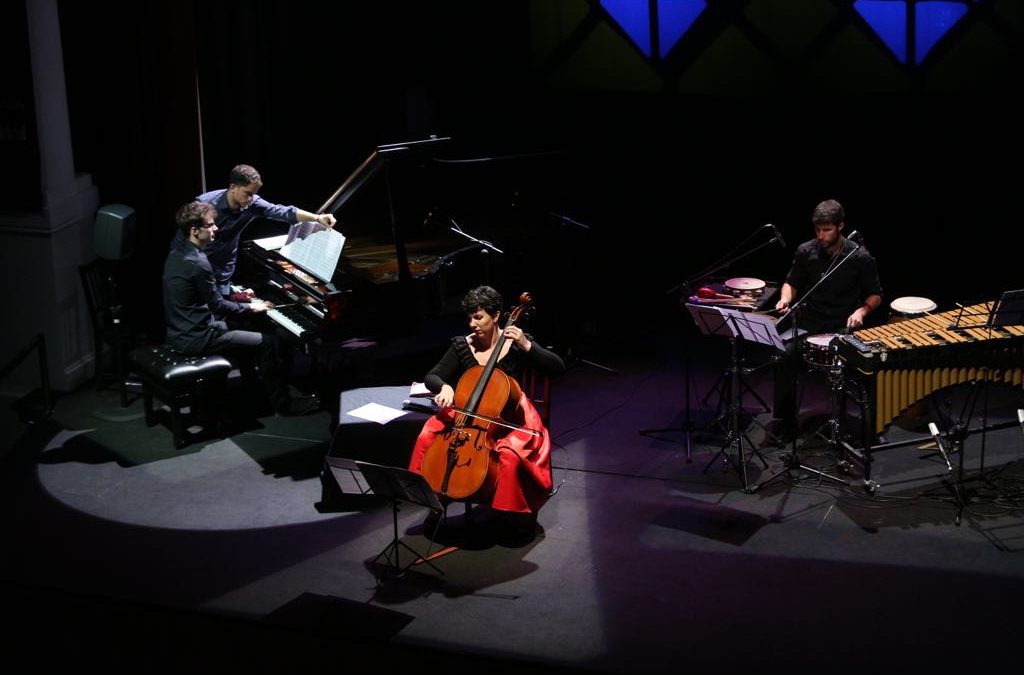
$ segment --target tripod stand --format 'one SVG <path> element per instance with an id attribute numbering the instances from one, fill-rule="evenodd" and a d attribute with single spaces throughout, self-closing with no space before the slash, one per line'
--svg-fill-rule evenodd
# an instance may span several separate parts
<path id="1" fill-rule="evenodd" d="M 740 427 L 740 417 L 743 370 L 740 354 L 740 344 L 745 341 L 770 345 L 779 350 L 784 348 L 772 318 L 758 314 L 747 314 L 739 311 L 718 307 L 693 304 L 686 305 L 703 334 L 724 336 L 730 339 L 731 355 L 729 374 L 729 394 L 727 404 L 729 423 L 725 440 L 721 448 L 706 466 L 705 473 L 720 455 L 727 464 L 739 472 L 744 491 L 750 491 L 746 470 L 747 458 L 743 445 L 745 440 L 753 455 L 758 456 L 766 469 L 767 463 Z M 731 458 L 726 449 L 736 446 L 736 460 Z"/>
<path id="2" fill-rule="evenodd" d="M 703 405 L 707 405 L 709 399 L 714 393 L 718 393 L 719 399 L 716 409 L 716 414 L 708 426 L 721 426 L 729 415 L 728 403 L 734 371 L 731 365 L 726 368 L 715 383 L 702 400 Z M 740 376 L 740 390 L 738 395 L 741 399 L 745 394 L 753 397 L 761 407 L 759 412 L 769 412 L 771 409 L 759 393 L 746 382 L 745 377 L 773 362 L 770 361 L 759 366 L 751 367 L 742 367 L 737 371 Z M 763 426 L 755 417 L 752 421 L 762 428 L 772 440 L 776 440 L 774 435 Z M 740 412 L 744 410 L 741 405 Z"/>
<path id="3" fill-rule="evenodd" d="M 745 455 L 743 444 L 745 440 L 752 453 L 758 456 L 765 469 L 769 466 L 763 457 L 757 450 L 745 431 L 740 430 L 740 410 L 742 406 L 742 377 L 743 371 L 739 354 L 739 344 L 742 338 L 732 338 L 731 343 L 731 359 L 729 371 L 729 394 L 727 404 L 727 410 L 729 423 L 726 429 L 726 438 L 720 450 L 713 456 L 704 469 L 705 474 L 720 455 L 726 464 L 737 470 L 740 475 L 744 491 L 749 491 L 749 485 L 746 470 L 747 459 Z M 736 461 L 732 460 L 725 449 L 736 446 Z"/>
<path id="4" fill-rule="evenodd" d="M 845 449 L 842 432 L 842 420 L 846 415 L 846 381 L 843 370 L 843 365 L 834 352 L 830 352 L 830 361 L 825 370 L 828 379 L 830 398 L 830 418 L 816 430 L 814 434 L 823 438 L 826 442 L 826 448 L 836 455 L 836 463 L 840 470 L 844 472 L 848 471 L 850 464 L 844 457 Z"/>
<path id="5" fill-rule="evenodd" d="M 420 554 L 407 544 L 399 540 L 398 525 L 399 502 L 403 501 L 428 508 L 433 512 L 440 513 L 443 509 L 437 497 L 423 476 L 401 468 L 385 466 L 361 461 L 354 462 L 363 475 L 371 490 L 376 494 L 390 499 L 392 505 L 393 539 L 373 560 L 374 565 L 384 560 L 382 575 L 378 577 L 378 586 L 383 580 L 401 578 L 409 568 L 421 562 L 426 564 L 439 573 L 444 574 L 425 556 Z M 403 567 L 400 562 L 400 554 L 402 549 L 413 555 L 413 560 Z"/>
<path id="6" fill-rule="evenodd" d="M 845 410 L 844 403 L 845 388 L 842 366 L 838 361 L 833 361 L 827 368 L 831 396 L 830 407 L 830 419 L 814 433 L 818 434 L 826 427 L 829 434 L 827 438 L 828 446 L 835 452 L 843 452 L 840 417 Z M 782 456 L 783 468 L 772 476 L 753 487 L 750 492 L 756 492 L 785 477 L 790 477 L 790 471 L 798 470 L 815 475 L 822 479 L 827 479 L 848 487 L 847 481 L 810 466 L 803 464 L 797 450 L 797 435 L 793 436 L 789 453 Z M 842 459 L 839 466 L 843 466 Z M 788 358 L 794 358 L 791 354 Z"/>
<path id="7" fill-rule="evenodd" d="M 934 424 L 929 425 L 938 450 L 944 459 L 948 469 L 953 471 L 948 457 L 954 453 L 958 454 L 957 468 L 955 478 L 947 478 L 942 481 L 952 494 L 957 508 L 955 519 L 955 525 L 960 526 L 963 511 L 969 500 L 966 491 L 964 473 L 964 443 L 970 433 L 969 426 L 977 402 L 979 385 L 977 380 L 971 380 L 969 393 L 965 399 L 959 415 L 954 421 L 947 432 L 941 434 Z M 983 472 L 984 462 L 984 440 L 982 444 L 981 465 L 977 479 L 985 480 Z M 986 391 L 986 410 L 987 408 L 987 390 L 988 374 L 985 370 L 982 375 Z M 983 422 L 983 432 L 985 428 L 985 422 Z M 949 444 L 948 450 L 946 446 L 947 440 Z"/>
<path id="8" fill-rule="evenodd" d="M 684 433 L 685 457 L 687 463 L 692 463 L 692 436 L 695 426 L 691 418 L 691 378 L 689 348 L 688 340 L 683 339 L 683 363 L 685 383 L 685 409 L 686 417 L 683 423 L 678 427 L 650 429 L 641 429 L 638 434 L 658 439 L 657 434 L 673 432 L 680 432 Z"/>

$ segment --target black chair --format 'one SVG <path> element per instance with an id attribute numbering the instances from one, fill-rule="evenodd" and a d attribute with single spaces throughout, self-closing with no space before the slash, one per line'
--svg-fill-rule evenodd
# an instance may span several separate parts
<path id="1" fill-rule="evenodd" d="M 157 422 L 153 401 L 157 399 L 167 404 L 170 410 L 170 420 L 175 446 L 179 448 L 185 447 L 194 439 L 187 431 L 186 421 L 200 411 L 206 416 L 205 421 L 210 428 L 217 428 L 220 416 L 220 406 L 215 403 L 217 398 L 223 396 L 232 364 L 221 355 L 191 356 L 180 353 L 165 345 L 149 345 L 134 348 L 128 356 L 141 382 L 146 424 L 153 427 Z"/>
<path id="2" fill-rule="evenodd" d="M 537 411 L 545 427 L 550 429 L 551 393 L 551 376 L 534 369 L 526 369 L 520 377 L 522 389 Z"/>
<path id="3" fill-rule="evenodd" d="M 95 380 L 97 392 L 114 382 L 119 386 L 121 406 L 128 407 L 128 370 L 125 355 L 138 339 L 125 324 L 122 308 L 117 298 L 114 263 L 99 258 L 79 267 L 80 277 L 93 331 Z M 110 350 L 112 362 L 107 362 L 107 346 Z"/>

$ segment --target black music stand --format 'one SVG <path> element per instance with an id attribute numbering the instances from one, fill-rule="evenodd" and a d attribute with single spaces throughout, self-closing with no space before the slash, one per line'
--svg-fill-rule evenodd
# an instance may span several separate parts
<path id="1" fill-rule="evenodd" d="M 719 456 L 723 457 L 727 465 L 734 466 L 740 475 L 744 491 L 750 491 L 746 470 L 747 459 L 744 452 L 743 444 L 745 439 L 751 451 L 760 458 L 765 469 L 768 465 L 744 431 L 740 430 L 739 416 L 741 407 L 743 367 L 739 351 L 743 341 L 769 345 L 778 350 L 784 349 L 783 343 L 775 328 L 775 320 L 771 317 L 713 306 L 687 303 L 687 307 L 703 334 L 727 337 L 731 344 L 731 359 L 727 408 L 729 419 L 726 438 L 719 452 L 714 455 L 704 469 L 705 473 Z M 735 444 L 737 449 L 736 460 L 731 459 L 726 450 Z"/>
<path id="2" fill-rule="evenodd" d="M 398 525 L 399 501 L 425 507 L 438 514 L 442 512 L 443 508 L 436 494 L 422 475 L 405 469 L 358 461 L 355 462 L 373 493 L 390 499 L 392 503 L 393 525 L 393 541 L 373 559 L 373 564 L 384 558 L 384 575 L 393 579 L 400 578 L 412 566 L 422 562 L 443 575 L 441 570 L 407 544 L 399 540 Z M 414 556 L 413 560 L 405 566 L 401 566 L 399 556 L 402 547 Z"/>
<path id="3" fill-rule="evenodd" d="M 1024 325 L 1024 289 L 1009 291 L 1004 292 L 996 307 L 989 323 L 990 326 Z"/>
<path id="4" fill-rule="evenodd" d="M 691 291 L 717 272 L 727 268 L 734 263 L 771 244 L 776 242 L 785 247 L 780 235 L 770 223 L 758 228 L 714 263 L 694 276 L 682 281 L 666 291 L 666 296 L 682 290 L 682 299 L 679 304 L 689 306 L 685 299 L 689 297 Z M 685 406 L 686 418 L 680 427 L 641 429 L 638 434 L 654 438 L 659 438 L 656 434 L 671 432 L 680 432 L 684 434 L 686 450 L 686 463 L 692 462 L 692 434 L 695 427 L 691 417 L 691 397 L 690 392 L 691 380 L 689 350 L 688 342 L 684 338 L 683 347 L 685 378 Z M 760 232 L 769 227 L 774 234 L 772 238 L 745 251 L 736 253 Z"/>

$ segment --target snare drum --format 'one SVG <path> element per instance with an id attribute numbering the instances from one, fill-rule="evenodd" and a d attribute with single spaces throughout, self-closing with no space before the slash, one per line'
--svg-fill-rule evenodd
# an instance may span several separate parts
<path id="1" fill-rule="evenodd" d="M 921 317 L 935 310 L 938 306 L 933 301 L 925 297 L 909 296 L 897 298 L 890 303 L 890 314 L 888 323 L 895 323 Z"/>
<path id="2" fill-rule="evenodd" d="M 838 365 L 838 351 L 834 342 L 838 334 L 834 333 L 826 333 L 808 336 L 804 342 L 804 359 L 811 368 L 818 369 L 828 369 Z"/>

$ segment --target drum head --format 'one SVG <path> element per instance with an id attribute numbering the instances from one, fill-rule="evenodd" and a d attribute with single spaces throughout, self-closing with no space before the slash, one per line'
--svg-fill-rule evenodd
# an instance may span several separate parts
<path id="1" fill-rule="evenodd" d="M 829 333 L 825 334 L 818 334 L 807 337 L 806 340 L 809 346 L 814 349 L 828 349 L 831 343 L 837 334 L 833 333 Z"/>
<path id="2" fill-rule="evenodd" d="M 933 301 L 925 297 L 909 296 L 894 299 L 890 304 L 890 307 L 893 311 L 905 314 L 917 314 L 934 311 L 938 307 Z"/>
<path id="3" fill-rule="evenodd" d="M 741 291 L 753 291 L 763 289 L 766 285 L 764 281 L 756 278 L 741 277 L 725 280 L 725 287 L 732 290 Z"/>
<path id="4" fill-rule="evenodd" d="M 804 359 L 811 368 L 818 369 L 831 369 L 839 366 L 837 348 L 830 345 L 838 334 L 830 333 L 812 335 L 807 337 L 805 343 Z"/>

